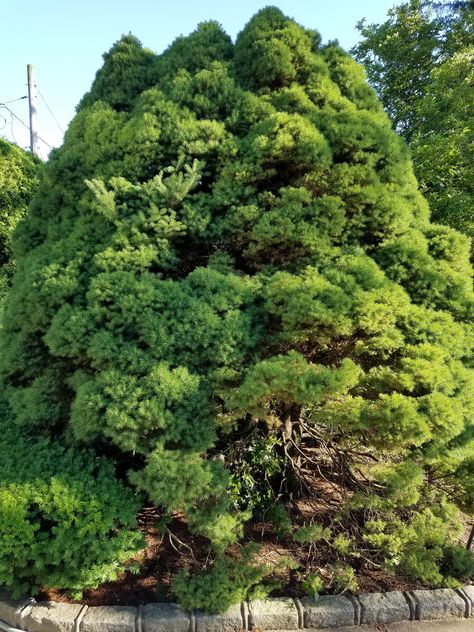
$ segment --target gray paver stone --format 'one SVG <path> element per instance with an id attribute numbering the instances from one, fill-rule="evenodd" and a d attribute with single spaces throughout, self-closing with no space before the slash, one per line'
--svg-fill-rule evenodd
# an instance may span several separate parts
<path id="1" fill-rule="evenodd" d="M 187 632 L 190 630 L 191 620 L 190 614 L 175 604 L 169 603 L 156 603 L 144 605 L 143 611 L 142 628 L 143 632 Z"/>
<path id="2" fill-rule="evenodd" d="M 321 596 L 317 599 L 306 597 L 301 600 L 304 611 L 304 624 L 305 628 L 318 628 L 322 629 L 354 625 L 355 619 L 354 607 L 350 600 L 344 596 L 340 595 L 328 595 Z"/>
<path id="3" fill-rule="evenodd" d="M 463 591 L 467 597 L 471 604 L 471 616 L 474 616 L 474 585 L 469 585 L 471 586 L 465 586 L 463 587 Z"/>
<path id="4" fill-rule="evenodd" d="M 298 612 L 295 604 L 291 598 L 270 598 L 265 600 L 256 600 L 249 603 L 249 625 L 250 629 L 267 630 L 291 630 L 298 629 L 299 625 L 299 621 Z"/>
<path id="5" fill-rule="evenodd" d="M 73 632 L 76 619 L 84 606 L 77 604 L 70 604 L 54 602 L 43 602 L 34 605 L 26 614 L 23 620 L 29 632 Z"/>
<path id="6" fill-rule="evenodd" d="M 466 606 L 464 601 L 454 590 L 448 589 L 437 589 L 435 590 L 417 590 L 411 591 L 417 601 L 416 606 L 417 618 L 420 620 L 429 620 L 444 619 L 454 617 L 464 617 Z"/>
<path id="7" fill-rule="evenodd" d="M 392 591 L 384 593 L 363 594 L 358 596 L 362 606 L 361 619 L 361 623 L 374 624 L 383 624 L 410 620 L 410 609 L 408 604 L 402 593 L 398 591 Z"/>
<path id="8" fill-rule="evenodd" d="M 196 612 L 196 632 L 241 632 L 244 628 L 241 606 L 241 604 L 231 606 L 225 613 L 211 615 L 201 612 Z"/>
<path id="9" fill-rule="evenodd" d="M 135 632 L 135 625 L 138 612 L 135 607 L 121 606 L 100 606 L 89 608 L 81 622 L 80 627 L 80 632 Z"/>
<path id="10" fill-rule="evenodd" d="M 34 604 L 35 600 L 30 597 L 25 597 L 18 599 L 14 599 L 5 593 L 0 593 L 0 619 L 10 626 L 18 628 L 22 628 L 22 621 L 21 612 L 26 606 Z"/>

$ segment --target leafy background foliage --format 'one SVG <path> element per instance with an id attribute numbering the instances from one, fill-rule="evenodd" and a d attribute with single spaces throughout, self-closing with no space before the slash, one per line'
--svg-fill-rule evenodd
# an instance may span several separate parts
<path id="1" fill-rule="evenodd" d="M 321 46 L 319 35 L 300 26 L 272 7 L 254 16 L 233 44 L 217 23 L 203 23 L 188 37 L 179 38 L 159 57 L 146 50 L 131 36 L 124 37 L 109 51 L 60 148 L 53 153 L 27 217 L 16 230 L 17 273 L 6 305 L 0 369 L 17 433 L 53 440 L 73 451 L 89 450 L 114 462 L 118 476 L 167 514 L 185 515 L 190 531 L 208 539 L 211 563 L 179 574 L 173 587 L 182 604 L 217 609 L 255 593 L 267 571 L 256 564 L 255 551 L 239 545 L 253 521 L 269 516 L 277 536 L 309 548 L 320 540 L 334 562 L 332 585 L 338 590 L 356 589 L 355 569 L 362 548 L 377 561 L 430 584 L 453 583 L 473 569 L 454 545 L 460 526 L 460 511 L 474 513 L 473 462 L 472 318 L 474 305 L 468 239 L 451 228 L 431 223 L 427 203 L 420 193 L 407 147 L 395 133 L 361 67 L 335 44 Z M 322 581 L 302 568 L 304 583 L 314 592 Z M 23 578 L 34 589 L 38 578 Z"/>
<path id="2" fill-rule="evenodd" d="M 28 204 L 38 184 L 39 161 L 30 154 L 23 151 L 14 145 L 0 138 L 0 303 L 3 304 L 4 296 L 13 276 L 14 268 L 11 240 L 13 230 L 20 219 L 25 215 Z"/>
<path id="3" fill-rule="evenodd" d="M 471 1 L 449 2 L 435 2 L 431 0 L 411 0 L 390 10 L 388 19 L 382 24 L 367 24 L 363 20 L 357 25 L 363 38 L 353 50 L 357 60 L 365 64 L 370 82 L 376 89 L 396 129 L 409 143 L 412 150 L 415 171 L 423 192 L 429 201 L 434 219 L 462 231 L 472 238 L 474 234 L 473 148 L 474 144 L 474 99 L 472 87 L 474 79 L 474 5 Z"/>

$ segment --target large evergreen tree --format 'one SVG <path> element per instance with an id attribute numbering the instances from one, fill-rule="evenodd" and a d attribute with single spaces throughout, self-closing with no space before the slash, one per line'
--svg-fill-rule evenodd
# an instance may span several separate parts
<path id="1" fill-rule="evenodd" d="M 223 591 L 227 547 L 240 538 L 244 521 L 265 511 L 304 545 L 323 536 L 343 556 L 362 543 L 387 563 L 429 583 L 440 584 L 451 560 L 460 565 L 457 549 L 450 548 L 459 524 L 457 511 L 474 512 L 472 322 L 474 302 L 467 239 L 452 229 L 430 223 L 426 201 L 420 194 L 406 145 L 394 132 L 361 67 L 335 45 L 321 46 L 319 37 L 270 7 L 256 14 L 233 43 L 215 22 L 203 23 L 188 37 L 178 38 L 162 56 L 154 56 L 129 35 L 113 46 L 67 133 L 63 147 L 52 153 L 41 188 L 15 239 L 18 269 L 7 305 L 3 339 L 2 374 L 16 422 L 22 433 L 48 435 L 73 447 L 84 444 L 114 459 L 131 483 L 166 513 L 184 512 L 191 530 L 208 538 L 218 558 L 211 573 L 195 583 L 178 580 L 176 590 L 185 605 L 202 605 L 201 580 Z M 319 527 L 321 502 L 338 500 L 329 531 Z M 233 575 L 234 599 L 246 594 L 239 582 L 256 582 L 254 573 Z M 285 511 L 298 527 L 281 524 Z"/>

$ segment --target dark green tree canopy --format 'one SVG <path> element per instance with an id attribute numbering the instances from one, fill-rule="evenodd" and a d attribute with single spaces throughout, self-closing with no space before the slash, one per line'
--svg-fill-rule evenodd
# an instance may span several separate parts
<path id="1" fill-rule="evenodd" d="M 251 451 L 256 436 L 277 455 L 272 481 L 279 480 L 282 503 L 312 490 L 317 473 L 308 454 L 318 454 L 324 470 L 328 453 L 352 492 L 343 511 L 361 512 L 362 536 L 391 564 L 403 559 L 406 571 L 439 584 L 445 549 L 454 529 L 457 507 L 473 512 L 473 462 L 472 321 L 474 305 L 467 239 L 452 229 L 430 223 L 427 204 L 419 190 L 406 145 L 394 132 L 361 67 L 336 45 L 321 46 L 319 35 L 298 25 L 273 7 L 254 16 L 233 44 L 217 23 L 203 23 L 188 37 L 179 38 L 162 56 L 153 56 L 129 35 L 113 46 L 66 135 L 64 145 L 52 154 L 40 190 L 14 239 L 19 266 L 6 308 L 1 371 L 16 423 L 26 433 L 51 435 L 73 447 L 83 444 L 115 458 L 133 486 L 166 512 L 185 511 L 190 528 L 208 538 L 219 555 L 242 535 L 242 523 L 259 509 L 255 496 L 245 497 L 235 455 L 236 445 Z M 432 541 L 420 540 L 419 523 L 424 522 Z M 308 458 L 308 481 L 300 461 Z"/>

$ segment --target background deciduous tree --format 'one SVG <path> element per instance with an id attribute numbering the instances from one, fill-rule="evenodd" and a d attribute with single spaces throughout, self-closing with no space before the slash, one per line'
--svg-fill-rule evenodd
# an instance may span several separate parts
<path id="1" fill-rule="evenodd" d="M 369 80 L 376 89 L 396 129 L 409 142 L 412 149 L 415 171 L 431 207 L 434 219 L 452 226 L 474 237 L 474 6 L 472 2 L 435 2 L 431 0 L 411 0 L 390 10 L 387 21 L 381 24 L 366 24 L 363 19 L 358 25 L 363 40 L 352 50 L 358 60 L 365 65 Z"/>
<path id="2" fill-rule="evenodd" d="M 31 154 L 0 138 L 0 302 L 3 303 L 4 295 L 13 275 L 14 265 L 11 243 L 12 232 L 20 219 L 25 215 L 28 204 L 38 184 L 38 175 L 40 164 Z"/>

